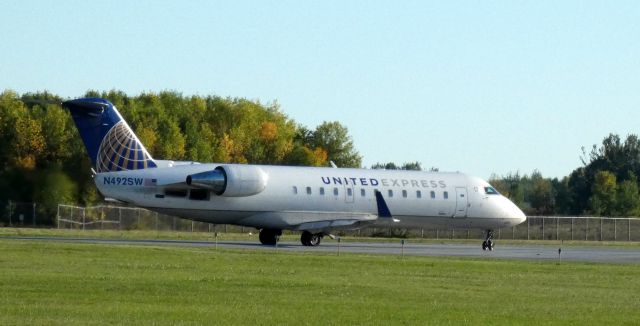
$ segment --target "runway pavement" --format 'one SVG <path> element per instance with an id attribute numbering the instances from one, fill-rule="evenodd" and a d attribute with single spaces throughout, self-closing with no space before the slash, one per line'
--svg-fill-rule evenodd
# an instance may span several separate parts
<path id="1" fill-rule="evenodd" d="M 301 252 L 332 252 L 368 254 L 408 255 L 450 257 L 468 257 L 492 259 L 553 260 L 559 260 L 558 247 L 542 245 L 500 245 L 499 240 L 494 251 L 482 251 L 479 240 L 477 245 L 463 244 L 413 244 L 409 241 L 405 242 L 404 249 L 401 243 L 341 242 L 325 239 L 319 247 L 306 247 L 297 242 L 280 242 L 277 247 L 271 246 L 264 246 L 254 242 L 244 241 L 217 241 L 218 248 L 262 250 L 275 250 Z M 562 260 L 569 261 L 608 263 L 640 263 L 640 249 L 600 246 L 564 246 L 560 256 Z M 27 241 L 48 241 L 82 243 L 125 245 L 153 245 L 176 246 L 213 247 L 217 245 L 212 241 L 162 240 L 143 240 L 53 237 L 1 237 L 0 240 Z"/>

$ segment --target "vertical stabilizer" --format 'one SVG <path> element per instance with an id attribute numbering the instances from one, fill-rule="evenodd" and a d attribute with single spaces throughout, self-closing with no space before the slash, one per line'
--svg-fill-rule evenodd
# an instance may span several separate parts
<path id="1" fill-rule="evenodd" d="M 93 167 L 98 173 L 105 172 L 151 168 L 155 168 L 156 164 L 148 152 L 110 101 L 99 98 L 82 98 L 63 102 L 63 107 L 69 109 L 91 159 Z"/>

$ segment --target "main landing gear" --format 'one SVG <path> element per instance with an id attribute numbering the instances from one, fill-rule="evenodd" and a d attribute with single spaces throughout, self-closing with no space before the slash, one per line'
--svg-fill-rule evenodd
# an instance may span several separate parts
<path id="1" fill-rule="evenodd" d="M 493 230 L 487 230 L 485 239 L 482 243 L 482 249 L 485 250 L 489 249 L 487 250 L 493 251 L 494 247 L 493 238 Z"/>
<path id="2" fill-rule="evenodd" d="M 301 237 L 301 243 L 305 246 L 318 246 L 320 243 L 324 235 L 323 233 L 312 233 L 308 231 L 303 231 Z"/>
<path id="3" fill-rule="evenodd" d="M 277 241 L 279 240 L 279 236 L 282 234 L 282 230 L 272 229 L 262 229 L 259 234 L 259 238 L 260 242 L 264 245 L 276 245 Z"/>

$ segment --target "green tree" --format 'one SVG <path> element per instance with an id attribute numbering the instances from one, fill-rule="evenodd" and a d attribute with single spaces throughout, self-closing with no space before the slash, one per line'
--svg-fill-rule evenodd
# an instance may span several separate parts
<path id="1" fill-rule="evenodd" d="M 422 167 L 420 162 L 414 161 L 416 162 L 406 162 L 400 166 L 396 165 L 394 162 L 382 163 L 376 163 L 372 165 L 371 169 L 375 169 L 398 170 L 407 170 L 422 171 Z"/>
<path id="2" fill-rule="evenodd" d="M 590 201 L 591 205 L 591 210 L 594 214 L 610 216 L 615 214 L 617 187 L 616 180 L 616 176 L 612 173 L 608 171 L 598 171 L 595 176 L 595 181 L 592 187 L 592 192 L 593 194 Z"/>
<path id="3" fill-rule="evenodd" d="M 338 167 L 361 167 L 362 156 L 355 150 L 353 142 L 351 138 L 348 134 L 348 129 L 336 121 L 333 122 L 324 122 L 315 129 L 313 137 L 315 146 L 325 149 L 328 156 L 328 160 L 333 161 Z"/>
<path id="4" fill-rule="evenodd" d="M 553 204 L 552 184 L 550 180 L 543 178 L 540 172 L 536 170 L 532 173 L 531 177 L 532 187 L 532 191 L 529 197 L 530 204 L 533 210 L 534 209 L 536 214 L 544 215 L 553 213 L 553 209 L 554 203 Z"/>
<path id="5" fill-rule="evenodd" d="M 561 179 L 555 178 L 551 181 L 552 190 L 554 201 L 554 214 L 567 215 L 571 214 L 571 194 L 569 190 L 568 183 L 569 177 L 565 177 Z"/>
<path id="6" fill-rule="evenodd" d="M 401 169 L 404 170 L 422 171 L 422 167 L 420 162 L 416 161 L 414 162 L 407 162 L 402 165 Z"/>
<path id="7" fill-rule="evenodd" d="M 636 216 L 640 215 L 640 194 L 637 179 L 635 175 L 631 175 L 629 180 L 625 180 L 619 183 L 617 187 L 617 192 L 615 201 L 616 203 L 616 210 L 619 216 Z"/>
<path id="8" fill-rule="evenodd" d="M 383 163 L 379 163 L 379 162 L 372 165 L 371 169 L 378 169 L 393 170 L 397 170 L 400 168 L 393 162 Z"/>
<path id="9" fill-rule="evenodd" d="M 77 183 L 68 176 L 62 171 L 56 168 L 43 170 L 40 179 L 42 180 L 39 185 L 35 190 L 35 194 L 33 194 L 33 198 L 44 207 L 45 215 L 51 218 L 55 215 L 58 204 L 72 204 L 77 203 L 78 188 Z M 52 220 L 48 222 L 52 223 Z"/>

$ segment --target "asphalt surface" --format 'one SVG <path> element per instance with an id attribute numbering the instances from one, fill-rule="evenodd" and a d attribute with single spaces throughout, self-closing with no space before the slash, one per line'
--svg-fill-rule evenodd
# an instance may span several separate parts
<path id="1" fill-rule="evenodd" d="M 573 261 L 605 263 L 640 263 L 640 249 L 601 246 L 593 247 L 571 246 L 563 247 L 560 256 L 558 252 L 559 248 L 545 245 L 500 245 L 499 240 L 494 251 L 483 251 L 479 240 L 477 245 L 463 244 L 413 244 L 408 240 L 404 246 L 400 243 L 340 242 L 326 238 L 319 247 L 306 247 L 297 242 L 280 242 L 277 247 L 271 246 L 264 246 L 258 243 L 246 241 L 218 241 L 216 245 L 220 248 L 254 250 L 278 250 L 294 252 L 332 252 L 368 254 L 408 255 L 423 256 L 454 257 L 467 257 L 495 259 L 546 260 L 560 260 Z M 97 244 L 130 245 L 151 245 L 205 247 L 215 247 L 216 243 L 212 241 L 166 240 L 142 240 L 48 237 L 2 237 L 1 240 L 26 241 L 48 241 Z"/>

